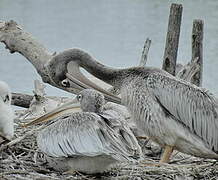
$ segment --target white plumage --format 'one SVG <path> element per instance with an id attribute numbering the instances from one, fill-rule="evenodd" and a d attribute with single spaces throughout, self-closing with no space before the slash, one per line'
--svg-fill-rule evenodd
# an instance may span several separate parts
<path id="1" fill-rule="evenodd" d="M 0 135 L 9 140 L 13 137 L 14 133 L 14 113 L 11 107 L 11 92 L 9 87 L 5 82 L 1 81 L 0 82 Z"/>

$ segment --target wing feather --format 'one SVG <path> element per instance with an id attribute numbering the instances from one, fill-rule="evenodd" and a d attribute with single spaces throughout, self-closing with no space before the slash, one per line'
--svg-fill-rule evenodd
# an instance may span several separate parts
<path id="1" fill-rule="evenodd" d="M 131 156 L 138 157 L 142 156 L 142 152 L 137 140 L 135 136 L 131 130 L 129 124 L 125 121 L 126 114 L 123 114 L 123 112 L 118 110 L 115 108 L 110 108 L 106 110 L 101 114 L 100 115 L 109 126 L 119 135 L 119 139 L 122 143 L 123 148 L 125 145 L 125 149 L 129 151 L 130 152 L 128 153 L 133 155 Z"/>
<path id="2" fill-rule="evenodd" d="M 215 96 L 210 93 L 204 89 L 196 86 L 190 83 L 183 80 L 178 79 L 172 76 L 160 73 L 154 73 L 148 78 L 147 85 L 149 87 L 149 91 L 153 93 L 158 103 L 162 106 L 177 120 L 188 128 L 195 134 L 204 140 L 204 142 L 208 144 L 211 149 L 216 152 L 218 151 L 218 102 Z"/>
<path id="3" fill-rule="evenodd" d="M 130 160 L 129 157 L 133 154 L 129 154 L 129 152 L 123 145 L 116 132 L 105 123 L 102 121 L 101 117 L 93 113 L 81 113 L 75 113 L 59 120 L 44 129 L 39 133 L 37 137 L 37 141 L 39 148 L 46 154 L 53 157 L 58 157 L 81 156 L 89 156 L 108 155 L 118 160 Z"/>

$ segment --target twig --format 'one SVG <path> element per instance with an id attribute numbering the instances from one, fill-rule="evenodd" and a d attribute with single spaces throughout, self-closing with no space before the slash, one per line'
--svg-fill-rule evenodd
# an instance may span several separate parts
<path id="1" fill-rule="evenodd" d="M 27 133 L 22 136 L 15 139 L 4 145 L 0 147 L 0 152 L 7 148 L 12 146 L 18 143 L 24 139 L 28 136 L 32 135 L 34 132 L 43 128 L 43 126 L 41 126 L 37 128 L 27 132 Z"/>
<path id="2" fill-rule="evenodd" d="M 0 172 L 0 176 L 6 175 L 9 174 L 27 174 L 28 172 L 21 170 L 9 170 L 9 171 L 1 173 Z"/>

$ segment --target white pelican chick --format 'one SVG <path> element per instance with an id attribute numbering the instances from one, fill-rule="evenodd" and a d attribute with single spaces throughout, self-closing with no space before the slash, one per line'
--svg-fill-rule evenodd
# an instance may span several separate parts
<path id="1" fill-rule="evenodd" d="M 14 113 L 11 106 L 11 97 L 12 97 L 10 88 L 9 87 L 5 82 L 1 81 L 0 82 L 0 137 L 5 140 L 11 140 L 14 134 Z"/>
<path id="2" fill-rule="evenodd" d="M 57 121 L 40 131 L 37 137 L 37 143 L 40 150 L 47 155 L 48 160 L 54 169 L 61 171 L 78 171 L 91 174 L 94 173 L 100 173 L 108 169 L 113 164 L 125 161 L 134 161 L 142 156 L 141 149 L 135 137 L 125 122 L 124 118 L 118 112 L 110 110 L 106 111 L 103 111 L 103 105 L 105 104 L 104 97 L 102 94 L 94 90 L 86 89 L 81 92 L 77 97 L 83 112 L 78 112 L 68 115 L 61 116 Z M 38 123 L 44 121 L 48 118 L 57 114 L 68 107 L 77 107 L 73 100 L 32 122 L 26 125 Z"/>

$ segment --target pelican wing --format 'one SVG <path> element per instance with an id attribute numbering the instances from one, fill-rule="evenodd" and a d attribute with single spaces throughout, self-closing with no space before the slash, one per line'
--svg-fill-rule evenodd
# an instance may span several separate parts
<path id="1" fill-rule="evenodd" d="M 129 125 L 125 119 L 126 114 L 123 114 L 123 112 L 119 112 L 115 107 L 117 107 L 116 104 L 114 108 L 113 105 L 110 109 L 109 105 L 107 110 L 106 110 L 101 114 L 100 115 L 109 126 L 118 134 L 119 134 L 119 141 L 120 139 L 124 147 L 125 145 L 125 149 L 128 150 L 129 154 L 132 154 L 132 156 L 137 157 L 143 156 L 142 155 L 141 147 L 140 147 L 136 138 L 131 130 Z M 129 114 L 127 110 L 125 111 Z"/>
<path id="2" fill-rule="evenodd" d="M 127 149 L 123 146 L 121 141 L 116 133 L 103 121 L 101 117 L 93 113 L 75 113 L 68 116 L 64 116 L 58 121 L 47 127 L 38 134 L 37 138 L 37 142 L 40 149 L 46 154 L 53 157 L 58 157 L 81 156 L 90 156 L 107 155 L 111 156 L 115 159 L 120 160 L 129 160 L 130 155 Z"/>
<path id="3" fill-rule="evenodd" d="M 201 138 L 214 152 L 218 152 L 218 102 L 216 98 L 210 93 L 204 89 L 196 86 L 183 80 L 179 80 L 172 76 L 160 73 L 152 74 L 148 79 L 148 83 L 149 91 L 151 91 L 155 97 L 156 101 L 162 106 L 166 114 L 173 116 L 175 120 L 181 123 L 189 129 L 193 133 Z"/>

